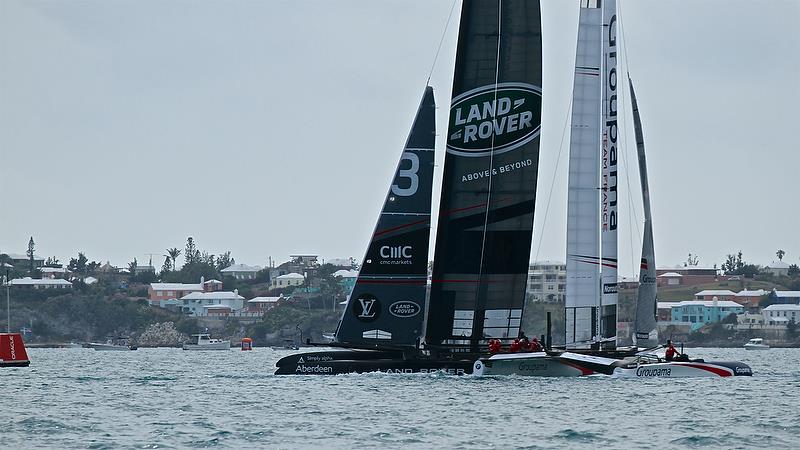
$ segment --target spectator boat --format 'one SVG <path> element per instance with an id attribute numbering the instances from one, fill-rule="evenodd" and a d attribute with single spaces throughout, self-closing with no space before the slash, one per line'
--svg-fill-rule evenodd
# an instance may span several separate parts
<path id="1" fill-rule="evenodd" d="M 196 342 L 186 343 L 182 346 L 183 350 L 191 350 L 195 351 L 210 350 L 230 350 L 230 340 L 214 339 L 211 338 L 210 334 L 195 334 L 191 336 L 196 338 Z"/>

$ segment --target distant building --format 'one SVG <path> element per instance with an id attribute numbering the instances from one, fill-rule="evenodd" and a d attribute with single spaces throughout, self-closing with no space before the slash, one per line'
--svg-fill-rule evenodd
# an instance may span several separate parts
<path id="1" fill-rule="evenodd" d="M 84 284 L 88 285 L 92 285 L 97 283 L 99 281 L 97 278 L 90 276 L 87 277 L 83 279 Z"/>
<path id="2" fill-rule="evenodd" d="M 134 269 L 134 274 L 132 275 L 139 275 L 147 273 L 155 273 L 155 269 L 156 268 L 151 265 L 137 265 Z"/>
<path id="3" fill-rule="evenodd" d="M 769 325 L 787 325 L 790 321 L 794 320 L 795 323 L 800 323 L 800 305 L 792 304 L 775 304 L 763 309 L 762 312 L 764 318 L 764 322 Z"/>
<path id="4" fill-rule="evenodd" d="M 248 311 L 253 312 L 265 312 L 277 306 L 280 301 L 284 299 L 282 295 L 278 297 L 254 297 L 253 299 L 247 300 L 247 307 Z"/>
<path id="5" fill-rule="evenodd" d="M 788 272 L 790 265 L 780 260 L 777 261 L 773 261 L 763 269 L 764 271 L 772 274 L 776 276 L 788 276 Z"/>
<path id="6" fill-rule="evenodd" d="M 349 295 L 352 291 L 356 283 L 359 271 L 355 270 L 346 270 L 342 269 L 344 270 L 339 270 L 333 273 L 332 276 L 340 279 L 340 283 L 342 286 L 346 295 Z"/>
<path id="7" fill-rule="evenodd" d="M 41 267 L 39 270 L 42 275 L 42 278 L 66 278 L 69 271 L 68 269 L 61 267 Z"/>
<path id="8" fill-rule="evenodd" d="M 232 276 L 234 278 L 238 280 L 252 280 L 256 278 L 257 274 L 262 268 L 259 266 L 250 266 L 243 264 L 235 264 L 231 266 L 220 271 L 224 275 Z"/>
<path id="9" fill-rule="evenodd" d="M 757 326 L 762 326 L 765 322 L 763 313 L 754 313 L 746 312 L 737 316 L 737 325 Z"/>
<path id="10" fill-rule="evenodd" d="M 535 262 L 529 265 L 527 288 L 526 293 L 533 301 L 542 302 L 561 302 L 565 301 L 566 284 L 566 265 L 561 262 L 544 261 L 540 262 Z"/>
<path id="11" fill-rule="evenodd" d="M 800 304 L 800 291 L 778 291 L 774 289 L 769 294 L 769 300 L 774 304 Z"/>
<path id="12" fill-rule="evenodd" d="M 238 294 L 238 289 L 232 292 L 228 291 L 202 292 L 193 292 L 180 298 L 179 301 L 183 303 L 181 309 L 184 313 L 197 316 L 222 315 L 221 309 L 227 309 L 226 315 L 233 311 L 241 310 L 244 306 L 244 298 Z"/>
<path id="13" fill-rule="evenodd" d="M 657 286 L 677 286 L 682 285 L 682 281 L 683 277 L 680 273 L 674 272 L 667 272 L 657 276 Z"/>
<path id="14" fill-rule="evenodd" d="M 305 277 L 298 273 L 291 273 L 279 276 L 272 280 L 270 286 L 271 289 L 291 287 L 292 286 L 298 286 L 302 285 L 305 281 Z"/>
<path id="15" fill-rule="evenodd" d="M 11 285 L 23 288 L 44 289 L 68 289 L 73 287 L 72 283 L 64 279 L 56 278 L 33 279 L 29 277 L 18 279 L 12 279 L 10 283 Z"/>
<path id="16" fill-rule="evenodd" d="M 666 268 L 657 269 L 656 273 L 658 282 L 660 283 L 662 279 L 657 277 L 669 273 L 677 274 L 681 275 L 681 285 L 692 285 L 712 283 L 718 280 L 718 269 L 713 268 L 690 266 L 686 266 L 682 267 Z"/>
<path id="17" fill-rule="evenodd" d="M 705 290 L 695 293 L 694 296 L 695 300 L 704 300 L 708 301 L 717 300 L 728 300 L 733 301 L 737 294 L 729 290 L 724 290 L 712 289 L 710 290 Z"/>
<path id="18" fill-rule="evenodd" d="M 212 292 L 221 291 L 223 285 L 221 281 L 217 280 L 210 280 L 206 281 L 201 277 L 200 283 L 193 284 L 177 283 L 151 283 L 148 289 L 150 304 L 156 306 L 163 306 L 163 300 L 179 299 L 190 293 L 199 292 Z"/>
<path id="19" fill-rule="evenodd" d="M 767 296 L 768 292 L 762 289 L 756 290 L 743 290 L 735 294 L 734 301 L 746 307 L 746 308 L 755 309 L 759 308 L 762 299 L 763 299 Z"/>
<path id="20" fill-rule="evenodd" d="M 724 319 L 731 314 L 740 314 L 744 312 L 744 307 L 733 301 L 723 300 L 711 301 L 697 300 L 691 301 L 683 301 L 676 304 L 671 308 L 672 321 L 677 322 L 687 322 L 692 323 L 692 328 L 695 329 L 708 324 L 718 322 Z"/>
<path id="21" fill-rule="evenodd" d="M 657 302 L 657 321 L 662 322 L 668 322 L 672 320 L 672 307 L 679 304 L 679 302 Z"/>

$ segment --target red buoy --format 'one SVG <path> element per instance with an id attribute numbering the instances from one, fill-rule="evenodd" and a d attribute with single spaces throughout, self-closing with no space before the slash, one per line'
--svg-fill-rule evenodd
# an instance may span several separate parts
<path id="1" fill-rule="evenodd" d="M 241 350 L 244 351 L 248 351 L 252 350 L 252 344 L 253 340 L 248 337 L 246 337 L 241 340 Z"/>
<path id="2" fill-rule="evenodd" d="M 25 348 L 21 334 L 17 333 L 0 333 L 0 367 L 25 367 L 31 365 Z"/>

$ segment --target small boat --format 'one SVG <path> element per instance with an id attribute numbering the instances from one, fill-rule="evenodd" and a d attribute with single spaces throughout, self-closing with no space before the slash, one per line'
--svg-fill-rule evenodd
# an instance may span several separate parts
<path id="1" fill-rule="evenodd" d="M 770 346 L 763 343 L 763 338 L 753 338 L 748 341 L 743 347 L 747 350 L 766 350 L 770 348 Z"/>
<path id="2" fill-rule="evenodd" d="M 185 343 L 182 348 L 185 350 L 230 350 L 230 341 L 219 339 L 212 339 L 209 334 L 195 334 L 191 336 L 196 338 L 196 342 L 190 343 Z"/>
<path id="3" fill-rule="evenodd" d="M 21 333 L 0 333 L 0 367 L 26 367 L 30 365 L 30 361 L 28 357 L 22 337 Z"/>
<path id="4" fill-rule="evenodd" d="M 299 346 L 295 343 L 293 339 L 284 339 L 284 344 L 281 346 L 272 346 L 270 347 L 274 350 L 299 350 Z"/>
<path id="5" fill-rule="evenodd" d="M 80 343 L 72 342 L 68 342 L 70 343 L 65 343 L 60 346 L 62 348 L 84 348 L 84 345 Z"/>
<path id="6" fill-rule="evenodd" d="M 104 343 L 89 343 L 83 344 L 83 348 L 90 348 L 99 351 L 126 351 L 137 350 L 138 347 L 131 344 L 129 339 L 124 337 L 119 337 L 115 338 L 110 338 Z"/>

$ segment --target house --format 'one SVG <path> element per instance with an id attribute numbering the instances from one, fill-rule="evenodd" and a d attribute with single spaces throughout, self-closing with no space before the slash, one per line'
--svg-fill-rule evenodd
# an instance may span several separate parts
<path id="1" fill-rule="evenodd" d="M 763 269 L 764 271 L 772 274 L 775 276 L 788 276 L 789 265 L 781 260 L 777 261 L 773 261 Z"/>
<path id="2" fill-rule="evenodd" d="M 754 326 L 760 326 L 764 324 L 764 317 L 762 313 L 754 313 L 746 312 L 737 316 L 737 324 L 751 327 Z"/>
<path id="3" fill-rule="evenodd" d="M 531 263 L 529 266 L 526 293 L 533 301 L 542 302 L 554 302 L 565 301 L 566 281 L 566 264 L 562 262 L 544 261 Z"/>
<path id="4" fill-rule="evenodd" d="M 332 276 L 340 279 L 340 283 L 342 286 L 346 294 L 349 295 L 352 291 L 356 283 L 358 276 L 359 272 L 356 270 L 346 270 L 342 269 L 337 271 L 332 274 Z"/>
<path id="5" fill-rule="evenodd" d="M 195 284 L 175 283 L 151 283 L 148 289 L 149 299 L 150 304 L 154 306 L 161 306 L 163 300 L 179 299 L 190 293 L 197 292 L 210 292 L 221 291 L 223 285 L 221 281 L 212 279 L 207 281 L 201 276 L 200 283 Z"/>
<path id="6" fill-rule="evenodd" d="M 13 286 L 37 289 L 68 289 L 73 287 L 72 283 L 64 279 L 56 278 L 33 279 L 29 277 L 18 279 L 12 279 L 10 283 Z"/>
<path id="7" fill-rule="evenodd" d="M 769 293 L 761 288 L 756 290 L 743 290 L 735 294 L 735 298 L 732 300 L 748 308 L 755 309 L 759 307 L 761 300 Z"/>
<path id="8" fill-rule="evenodd" d="M 42 278 L 61 278 L 66 279 L 69 272 L 69 270 L 65 268 L 61 267 L 41 267 L 39 270 L 41 274 Z"/>
<path id="9" fill-rule="evenodd" d="M 719 322 L 731 314 L 739 314 L 744 313 L 744 307 L 733 301 L 727 300 L 694 300 L 679 302 L 672 307 L 671 314 L 673 322 L 688 322 L 692 323 L 692 329 L 696 329 L 711 323 Z"/>
<path id="10" fill-rule="evenodd" d="M 662 322 L 670 322 L 672 319 L 672 307 L 678 304 L 678 302 L 657 302 L 657 321 Z"/>
<path id="11" fill-rule="evenodd" d="M 87 277 L 83 279 L 84 284 L 88 285 L 92 285 L 97 283 L 99 281 L 97 278 L 90 276 Z"/>
<path id="12" fill-rule="evenodd" d="M 5 253 L 0 253 L 0 254 L 8 256 L 11 265 L 15 266 L 19 269 L 23 269 L 27 270 L 30 266 L 30 259 L 27 254 Z M 44 266 L 45 259 L 34 254 L 33 259 L 34 264 L 34 268 L 39 268 Z"/>
<path id="13" fill-rule="evenodd" d="M 279 301 L 283 300 L 284 298 L 282 295 L 278 297 L 254 297 L 253 299 L 247 300 L 247 307 L 248 311 L 253 312 L 265 312 L 269 310 L 278 305 Z"/>
<path id="14" fill-rule="evenodd" d="M 155 267 L 151 265 L 137 265 L 134 269 L 134 274 L 132 275 L 136 276 L 147 273 L 155 273 Z"/>
<path id="15" fill-rule="evenodd" d="M 674 272 L 667 272 L 657 276 L 657 286 L 677 286 L 682 285 L 682 281 L 683 277 L 680 273 Z"/>
<path id="16" fill-rule="evenodd" d="M 244 306 L 244 298 L 238 294 L 238 290 L 231 291 L 193 292 L 180 298 L 179 301 L 183 303 L 181 307 L 182 312 L 195 316 L 203 316 L 229 314 L 233 311 L 241 310 Z M 227 308 L 227 312 L 221 311 Z"/>
<path id="17" fill-rule="evenodd" d="M 762 310 L 764 322 L 769 325 L 786 325 L 792 320 L 796 323 L 800 323 L 800 305 L 794 304 L 773 304 Z"/>
<path id="18" fill-rule="evenodd" d="M 259 266 L 250 266 L 243 264 L 235 264 L 231 266 L 220 271 L 224 275 L 232 276 L 232 277 L 238 280 L 252 280 L 256 278 L 257 274 L 262 268 Z"/>
<path id="19" fill-rule="evenodd" d="M 769 297 L 770 301 L 774 304 L 800 304 L 800 291 L 778 291 L 774 289 L 769 293 Z"/>
<path id="20" fill-rule="evenodd" d="M 692 285 L 712 283 L 718 280 L 718 269 L 713 268 L 690 266 L 667 268 L 657 269 L 656 273 L 657 277 L 669 273 L 676 273 L 681 275 L 681 285 Z"/>
<path id="21" fill-rule="evenodd" d="M 705 290 L 698 292 L 694 294 L 695 300 L 704 300 L 708 301 L 717 300 L 728 300 L 733 301 L 737 294 L 729 290 L 712 289 L 710 290 Z"/>
<path id="22" fill-rule="evenodd" d="M 270 286 L 271 289 L 276 289 L 289 287 L 294 286 L 299 286 L 303 285 L 305 281 L 305 277 L 298 273 L 290 273 L 288 274 L 279 276 L 272 280 Z"/>

